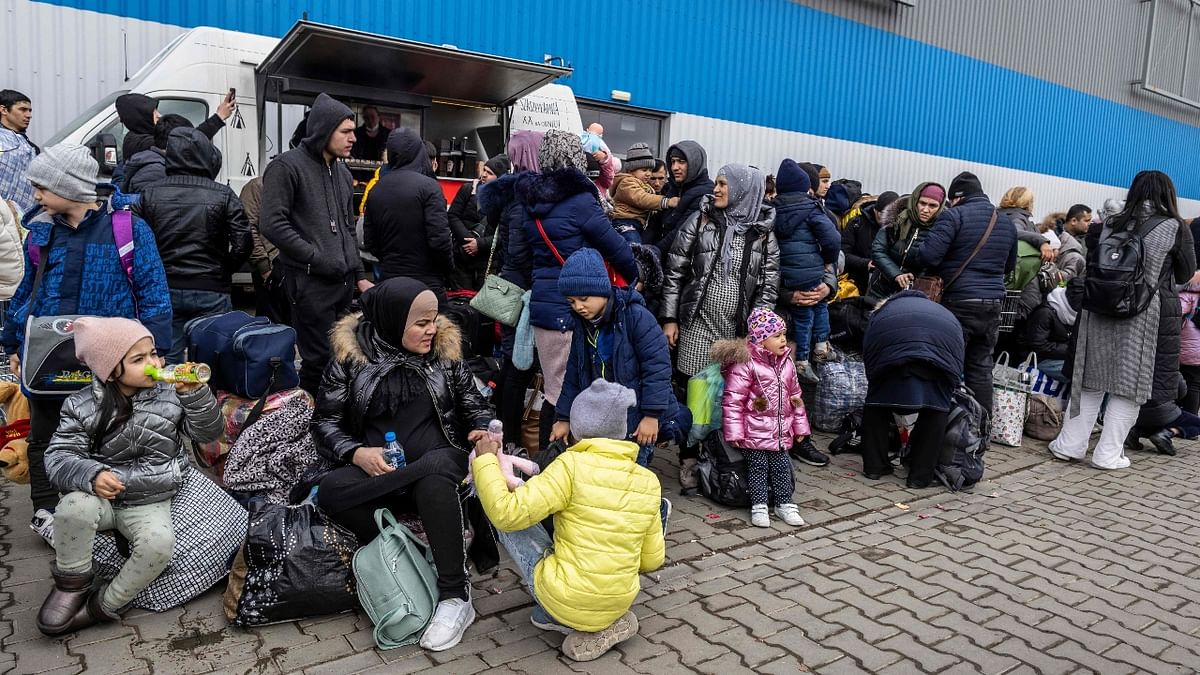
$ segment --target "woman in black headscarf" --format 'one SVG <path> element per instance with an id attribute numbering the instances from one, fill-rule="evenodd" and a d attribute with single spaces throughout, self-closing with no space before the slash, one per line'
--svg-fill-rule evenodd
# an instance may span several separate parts
<path id="1" fill-rule="evenodd" d="M 474 440 L 482 437 L 493 412 L 477 390 L 470 372 L 462 360 L 459 329 L 439 314 L 436 294 L 416 280 L 400 277 L 381 282 L 361 297 L 362 313 L 350 315 L 338 322 L 330 333 L 333 357 L 323 377 L 312 427 L 318 452 L 338 466 L 319 480 L 318 500 L 322 510 L 352 531 L 363 545 L 378 535 L 373 512 L 384 507 L 395 513 L 418 513 L 428 537 L 438 575 L 439 605 L 421 643 L 427 649 L 440 650 L 454 646 L 475 615 L 471 606 L 463 540 L 464 521 L 457 488 L 467 474 L 467 458 Z M 407 465 L 393 468 L 384 457 L 384 435 L 392 431 L 405 451 Z"/>

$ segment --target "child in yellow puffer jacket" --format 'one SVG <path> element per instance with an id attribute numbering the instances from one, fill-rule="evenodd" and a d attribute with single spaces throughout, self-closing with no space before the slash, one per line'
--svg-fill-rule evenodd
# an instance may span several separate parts
<path id="1" fill-rule="evenodd" d="M 521 486 L 509 493 L 496 456 L 499 446 L 486 438 L 478 442 L 472 468 L 480 500 L 536 603 L 531 620 L 536 627 L 568 634 L 561 647 L 564 654 L 575 661 L 588 661 L 598 658 L 620 642 L 637 634 L 638 622 L 630 608 L 640 589 L 639 573 L 653 571 L 662 565 L 665 553 L 664 527 L 670 504 L 660 496 L 661 489 L 656 475 L 636 463 L 639 445 L 627 440 L 627 410 L 637 404 L 635 392 L 618 384 L 599 379 L 576 397 L 570 420 L 573 434 L 582 439 Z M 553 540 L 539 522 L 554 515 Z"/>

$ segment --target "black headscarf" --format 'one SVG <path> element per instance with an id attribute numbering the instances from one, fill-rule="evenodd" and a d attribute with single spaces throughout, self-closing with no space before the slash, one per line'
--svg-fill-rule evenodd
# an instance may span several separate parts
<path id="1" fill-rule="evenodd" d="M 417 355 L 403 347 L 403 337 L 410 319 L 409 314 L 418 296 L 423 292 L 432 293 L 423 283 L 409 278 L 397 277 L 379 283 L 361 296 L 362 318 L 357 329 L 360 343 L 380 356 L 395 356 L 399 366 L 387 372 L 377 387 L 369 406 L 369 414 L 394 414 L 427 390 L 422 364 L 427 355 Z"/>

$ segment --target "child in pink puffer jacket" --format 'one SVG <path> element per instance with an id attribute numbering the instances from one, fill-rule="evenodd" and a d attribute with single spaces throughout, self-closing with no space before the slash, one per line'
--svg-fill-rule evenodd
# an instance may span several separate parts
<path id="1" fill-rule="evenodd" d="M 722 405 L 722 432 L 726 443 L 740 449 L 747 460 L 752 525 L 769 528 L 768 501 L 768 480 L 776 515 L 789 525 L 800 526 L 805 524 L 792 497 L 794 487 L 791 463 L 787 451 L 795 441 L 801 441 L 811 433 L 801 396 L 801 390 L 786 338 L 786 324 L 780 316 L 769 310 L 756 307 L 748 318 L 748 337 L 743 340 L 720 340 L 711 347 L 711 357 L 722 366 L 725 383 Z"/>

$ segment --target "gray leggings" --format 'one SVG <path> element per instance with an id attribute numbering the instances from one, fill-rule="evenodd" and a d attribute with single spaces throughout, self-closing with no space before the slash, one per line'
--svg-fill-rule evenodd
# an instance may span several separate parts
<path id="1" fill-rule="evenodd" d="M 114 507 L 111 501 L 82 492 L 71 492 L 60 500 L 54 514 L 54 536 L 58 571 L 74 574 L 87 573 L 92 569 L 92 553 L 96 532 L 116 529 L 130 541 L 132 554 L 109 585 L 101 599 L 104 609 L 113 612 L 121 611 L 166 568 L 170 562 L 175 541 L 171 513 L 171 499 L 146 505 Z"/>

